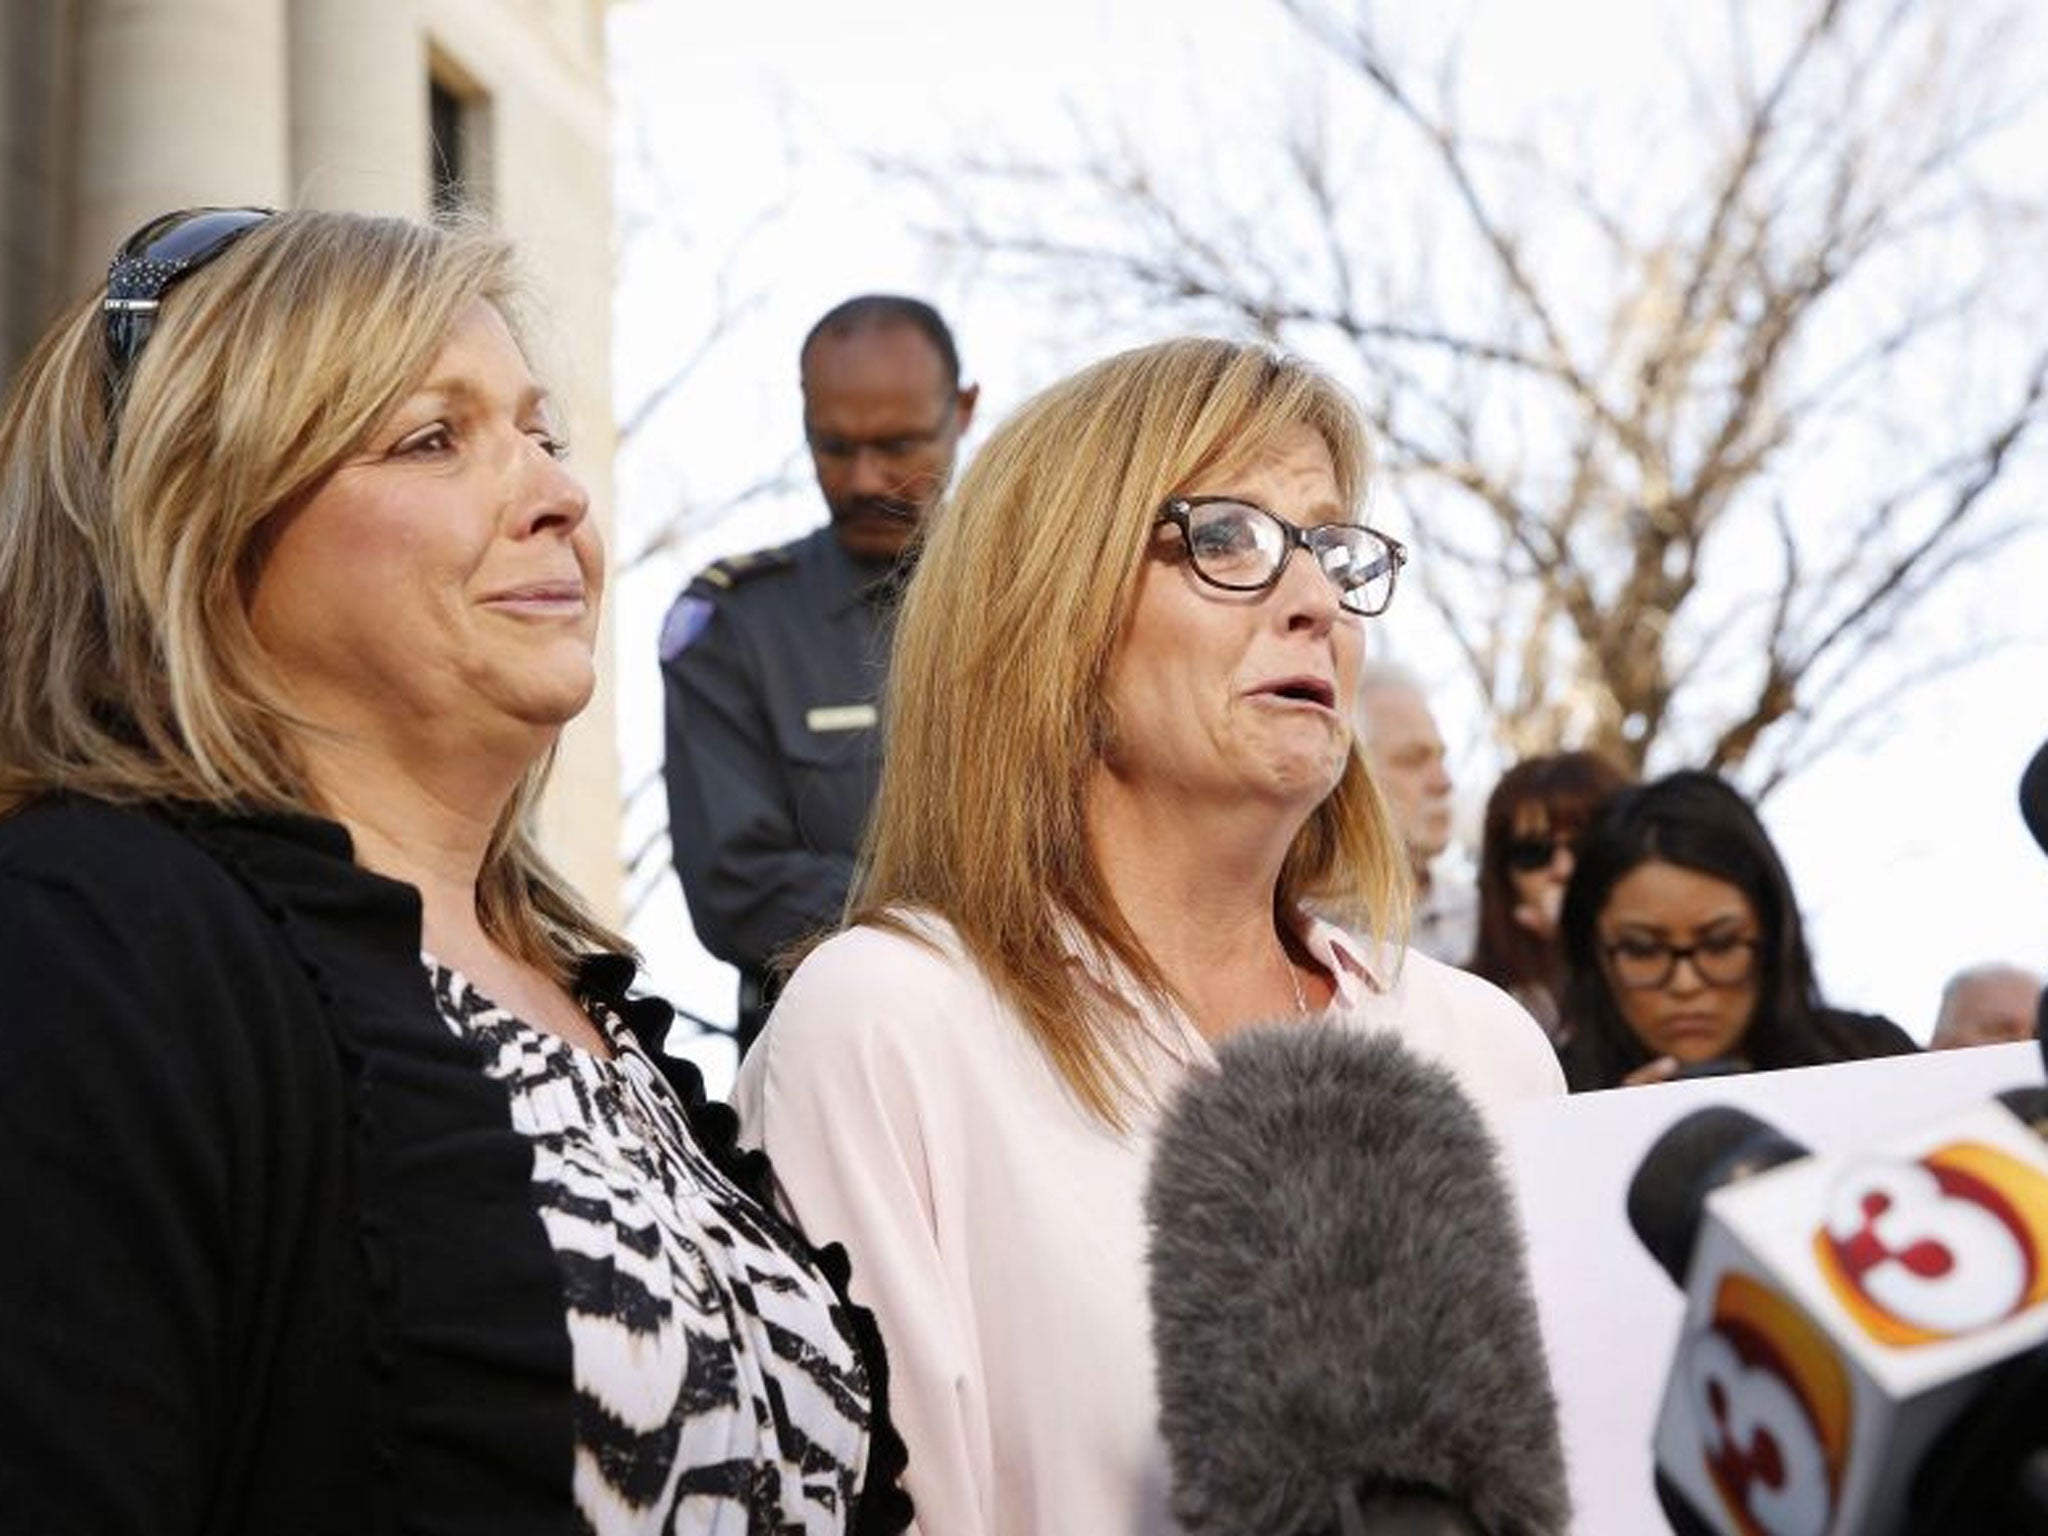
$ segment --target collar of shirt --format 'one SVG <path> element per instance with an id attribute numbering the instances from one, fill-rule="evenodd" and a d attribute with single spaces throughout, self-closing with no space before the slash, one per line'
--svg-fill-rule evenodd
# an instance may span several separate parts
<path id="1" fill-rule="evenodd" d="M 828 523 L 816 536 L 814 551 L 818 572 L 827 589 L 822 608 L 834 617 L 843 616 L 863 604 L 882 614 L 893 610 L 915 565 L 911 558 L 888 564 L 858 560 L 844 549 Z"/>
<path id="2" fill-rule="evenodd" d="M 1306 950 L 1332 977 L 1335 989 L 1331 1007 L 1332 1011 L 1348 1011 L 1362 1003 L 1364 992 L 1386 992 L 1392 968 L 1385 949 L 1309 913 L 1300 913 L 1297 919 L 1296 935 Z"/>

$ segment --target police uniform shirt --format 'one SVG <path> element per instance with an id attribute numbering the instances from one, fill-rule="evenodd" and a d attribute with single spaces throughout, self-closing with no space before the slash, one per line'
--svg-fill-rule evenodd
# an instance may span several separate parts
<path id="1" fill-rule="evenodd" d="M 666 736 L 664 769 L 674 858 L 697 935 L 714 956 L 758 974 L 790 942 L 838 922 L 879 771 L 879 710 L 896 589 L 889 568 L 854 560 L 828 526 L 784 547 L 718 561 L 694 578 L 668 614 L 661 640 Z"/>

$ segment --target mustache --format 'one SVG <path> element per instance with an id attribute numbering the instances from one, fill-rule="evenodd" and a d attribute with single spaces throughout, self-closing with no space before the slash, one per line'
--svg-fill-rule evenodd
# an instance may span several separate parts
<path id="1" fill-rule="evenodd" d="M 920 503 L 900 497 L 880 496 L 863 496 L 845 499 L 832 509 L 835 520 L 849 520 L 871 517 L 913 523 L 917 521 L 921 512 Z"/>

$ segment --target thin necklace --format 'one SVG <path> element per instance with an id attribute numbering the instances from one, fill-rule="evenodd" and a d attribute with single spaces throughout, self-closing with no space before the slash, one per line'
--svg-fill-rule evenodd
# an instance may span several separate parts
<path id="1" fill-rule="evenodd" d="M 1298 1018 L 1307 1018 L 1310 1012 L 1303 989 L 1298 968 L 1287 954 L 1283 945 L 1283 960 L 1291 985 Z"/>

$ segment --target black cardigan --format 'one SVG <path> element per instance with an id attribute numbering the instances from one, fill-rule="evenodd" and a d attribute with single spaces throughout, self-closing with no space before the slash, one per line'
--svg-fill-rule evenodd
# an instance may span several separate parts
<path id="1" fill-rule="evenodd" d="M 531 1155 L 473 1044 L 451 1034 L 436 1014 L 422 965 L 417 891 L 358 868 L 345 830 L 313 819 L 133 810 L 73 799 L 42 803 L 0 822 L 0 1531 L 49 1533 L 560 1533 L 574 1529 L 571 1358 L 558 1270 L 529 1189 Z M 667 1005 L 626 996 L 632 962 L 601 955 L 584 963 L 578 988 L 611 1004 L 668 1070 L 706 1152 L 765 1205 L 766 1160 L 737 1150 L 731 1110 L 708 1102 L 694 1067 L 661 1054 Z M 838 1246 L 809 1254 L 839 1291 L 875 1386 L 875 1429 L 855 1531 L 900 1531 L 911 1511 L 898 1483 L 905 1453 L 885 1414 L 886 1366 L 872 1318 L 846 1300 L 847 1264 Z"/>

